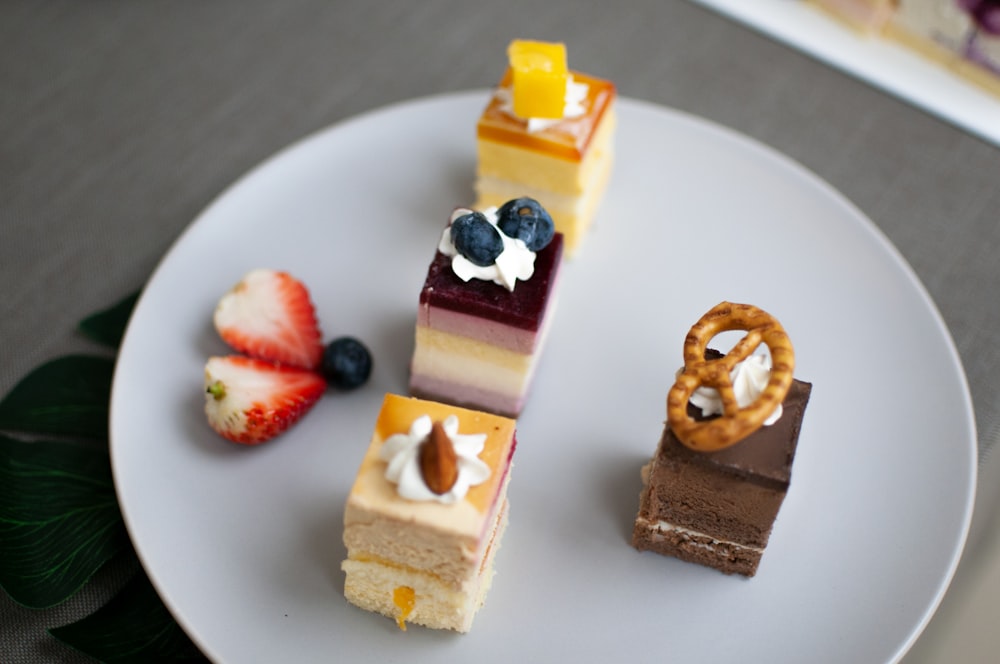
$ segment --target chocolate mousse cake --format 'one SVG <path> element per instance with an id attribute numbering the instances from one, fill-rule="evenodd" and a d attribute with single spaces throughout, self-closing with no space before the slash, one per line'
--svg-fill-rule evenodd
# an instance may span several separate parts
<path id="1" fill-rule="evenodd" d="M 523 409 L 554 313 L 563 248 L 563 235 L 552 230 L 552 220 L 535 200 L 522 198 L 506 202 L 499 210 L 491 208 L 479 213 L 465 208 L 456 210 L 431 263 L 419 297 L 409 389 L 412 395 L 517 418 Z M 470 247 L 454 229 L 474 226 L 466 223 L 471 217 L 492 240 L 502 242 L 492 254 L 481 257 L 475 232 Z M 463 251 L 484 265 L 478 265 L 464 255 Z M 509 221 L 516 217 L 520 225 Z"/>
<path id="2" fill-rule="evenodd" d="M 592 222 L 612 171 L 616 89 L 610 81 L 567 69 L 565 44 L 515 39 L 508 48 L 508 66 L 477 123 L 477 209 L 500 205 L 503 201 L 519 196 L 528 196 L 540 201 L 552 215 L 556 229 L 564 235 L 567 255 L 574 255 Z"/>
<path id="3" fill-rule="evenodd" d="M 512 459 L 516 446 L 515 422 L 507 418 L 428 401 L 389 394 L 385 397 L 370 443 L 345 506 L 343 535 L 348 557 L 343 563 L 346 599 L 357 607 L 393 618 L 405 631 L 407 622 L 433 628 L 467 632 L 492 583 L 494 559 L 507 523 L 507 493 Z"/>
<path id="4" fill-rule="evenodd" d="M 790 482 L 802 422 L 811 391 L 811 384 L 790 377 L 794 362 L 787 338 L 777 322 L 753 306 L 743 310 L 741 324 L 733 328 L 722 322 L 718 329 L 746 329 L 743 323 L 771 325 L 771 339 L 784 337 L 788 354 L 769 346 L 772 356 L 754 355 L 732 359 L 706 347 L 701 323 L 721 312 L 749 306 L 723 303 L 707 314 L 692 330 L 685 345 L 685 365 L 688 372 L 679 374 L 679 382 L 692 375 L 701 375 L 682 388 L 673 387 L 667 422 L 652 460 L 642 470 L 643 486 L 631 543 L 638 548 L 711 567 L 728 574 L 755 575 Z M 716 396 L 704 390 L 710 379 L 705 379 L 713 362 L 724 362 L 729 384 L 742 403 L 729 407 L 709 404 Z M 762 403 L 760 422 L 748 435 L 741 423 L 729 428 L 727 420 L 739 417 Z M 750 396 L 739 398 L 743 381 L 757 385 Z M 679 407 L 683 409 L 683 418 L 676 415 Z M 743 402 L 756 397 L 755 405 Z M 753 368 L 757 375 L 743 374 Z M 689 343 L 694 335 L 701 341 Z"/>

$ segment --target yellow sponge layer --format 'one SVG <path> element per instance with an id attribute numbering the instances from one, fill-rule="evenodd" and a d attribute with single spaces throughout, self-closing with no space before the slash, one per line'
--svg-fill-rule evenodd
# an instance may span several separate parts
<path id="1" fill-rule="evenodd" d="M 570 161 L 512 143 L 502 143 L 480 137 L 477 141 L 478 161 L 478 177 L 475 184 L 477 198 L 474 208 L 479 209 L 501 205 L 512 198 L 527 196 L 537 199 L 553 217 L 556 230 L 564 235 L 567 256 L 573 257 L 591 226 L 611 174 L 614 156 L 613 138 L 616 125 L 615 109 L 607 109 L 594 133 L 587 154 L 579 161 Z"/>

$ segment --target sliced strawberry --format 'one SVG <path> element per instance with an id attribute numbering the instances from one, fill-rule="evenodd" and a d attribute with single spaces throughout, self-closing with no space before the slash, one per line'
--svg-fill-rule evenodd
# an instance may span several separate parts
<path id="1" fill-rule="evenodd" d="M 317 372 L 236 355 L 209 358 L 205 368 L 205 409 L 209 424 L 217 433 L 234 442 L 251 445 L 261 443 L 283 432 L 311 409 L 326 389 L 325 379 Z"/>
<path id="2" fill-rule="evenodd" d="M 215 327 L 224 341 L 236 350 L 256 358 L 309 369 L 317 369 L 322 356 L 323 344 L 314 306 L 306 287 L 288 273 L 266 269 L 259 269 L 250 272 L 235 286 L 221 298 L 214 313 Z"/>

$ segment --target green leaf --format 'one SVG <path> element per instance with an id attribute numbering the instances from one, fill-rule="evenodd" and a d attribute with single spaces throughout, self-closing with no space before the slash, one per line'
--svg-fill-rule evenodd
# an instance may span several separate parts
<path id="1" fill-rule="evenodd" d="M 184 661 L 208 662 L 174 621 L 144 574 L 137 574 L 109 603 L 93 614 L 75 623 L 49 630 L 50 634 L 71 647 L 108 664 Z"/>
<path id="2" fill-rule="evenodd" d="M 95 341 L 116 349 L 120 344 L 123 337 L 132 312 L 139 296 L 139 292 L 135 292 L 109 308 L 93 314 L 80 322 L 79 328 L 86 336 Z"/>
<path id="3" fill-rule="evenodd" d="M 128 546 L 127 536 L 115 495 L 108 452 L 94 445 L 49 441 L 23 442 L 0 435 L 0 584 L 15 601 L 31 608 L 46 608 L 60 603 L 75 593 L 102 565 Z"/>
<path id="4" fill-rule="evenodd" d="M 0 430 L 45 434 L 67 435 L 107 441 L 109 406 L 114 360 L 101 357 L 73 355 L 55 359 L 39 367 L 22 379 L 0 403 Z"/>

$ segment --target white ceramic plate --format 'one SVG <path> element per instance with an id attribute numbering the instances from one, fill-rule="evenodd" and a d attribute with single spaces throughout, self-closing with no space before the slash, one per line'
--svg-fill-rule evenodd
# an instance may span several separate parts
<path id="1" fill-rule="evenodd" d="M 745 24 L 888 92 L 1000 147 L 1000 98 L 963 79 L 930 59 L 890 39 L 864 35 L 803 0 L 693 0 Z"/>
<path id="2" fill-rule="evenodd" d="M 132 539 L 153 582 L 181 624 L 211 658 L 220 662 L 439 661 L 616 661 L 666 656 L 671 660 L 801 662 L 890 661 L 900 656 L 932 614 L 958 562 L 972 511 L 976 451 L 971 403 L 957 354 L 934 306 L 904 261 L 868 220 L 828 186 L 784 157 L 729 131 L 645 102 L 621 101 L 616 170 L 596 225 L 577 258 L 565 266 L 562 299 L 528 407 L 519 424 L 519 446 L 510 490 L 511 523 L 499 554 L 494 587 L 468 636 L 415 628 L 401 634 L 393 621 L 353 608 L 342 599 L 342 509 L 385 391 L 405 392 L 418 291 L 451 207 L 470 202 L 474 162 L 474 123 L 487 95 L 482 91 L 419 100 L 373 112 L 331 128 L 277 155 L 232 186 L 185 232 L 151 278 L 133 316 L 119 359 L 112 398 L 112 454 L 118 494 Z M 797 346 L 797 376 L 814 383 L 790 490 L 758 574 L 752 581 L 636 550 L 628 544 L 640 486 L 639 469 L 655 449 L 665 415 L 665 400 L 689 325 L 723 299 L 757 304 L 780 318 Z M 371 382 L 352 394 L 331 393 L 290 433 L 256 449 L 228 444 L 209 430 L 202 412 L 202 369 L 208 355 L 227 352 L 211 325 L 217 298 L 250 269 L 264 266 L 289 270 L 311 287 L 326 338 L 354 334 L 371 346 L 376 363 Z"/>

